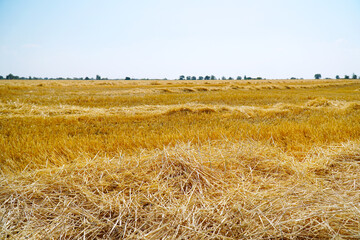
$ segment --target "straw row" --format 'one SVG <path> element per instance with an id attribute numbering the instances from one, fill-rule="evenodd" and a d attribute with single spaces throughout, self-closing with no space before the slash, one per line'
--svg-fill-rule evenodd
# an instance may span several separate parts
<path id="1" fill-rule="evenodd" d="M 151 151 L 142 150 L 136 155 L 120 155 L 113 159 L 97 157 L 80 159 L 74 163 L 63 166 L 25 172 L 16 176 L 2 176 L 0 188 L 0 238 L 17 239 L 93 239 L 97 238 L 126 239 L 254 239 L 266 238 L 307 239 L 343 238 L 348 239 L 360 237 L 360 143 L 351 142 L 324 148 L 317 147 L 308 152 L 301 158 L 284 152 L 273 146 L 253 141 L 237 142 L 222 140 L 200 145 L 188 143 Z"/>

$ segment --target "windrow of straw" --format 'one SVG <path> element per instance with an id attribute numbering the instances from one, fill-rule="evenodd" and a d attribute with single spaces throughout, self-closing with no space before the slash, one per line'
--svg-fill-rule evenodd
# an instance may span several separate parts
<path id="1" fill-rule="evenodd" d="M 57 105 L 45 106 L 34 104 L 15 102 L 10 101 L 6 103 L 0 103 L 0 118 L 19 117 L 34 117 L 38 116 L 42 117 L 63 116 L 90 116 L 99 115 L 103 116 L 112 115 L 138 116 L 170 114 L 177 112 L 186 112 L 199 113 L 204 112 L 209 113 L 214 112 L 243 113 L 249 116 L 256 114 L 289 112 L 291 110 L 304 111 L 324 109 L 337 112 L 341 112 L 349 110 L 360 110 L 360 102 L 354 101 L 350 102 L 337 100 L 329 100 L 325 98 L 318 98 L 308 101 L 303 104 L 291 104 L 277 103 L 271 106 L 261 107 L 263 106 L 239 106 L 215 104 L 209 104 L 191 103 L 172 105 L 148 105 L 129 107 L 115 107 L 107 108 L 85 107 L 61 104 Z"/>
<path id="2" fill-rule="evenodd" d="M 0 239 L 92 239 L 96 238 L 127 239 L 244 239 L 278 238 L 287 239 L 355 239 L 360 237 L 360 143 L 354 142 L 313 149 L 300 157 L 282 151 L 271 144 L 265 145 L 256 141 L 236 142 L 223 140 L 200 144 L 179 144 L 173 147 L 166 147 L 161 150 L 143 151 L 131 156 L 121 154 L 113 158 L 84 158 L 63 166 L 23 172 L 22 174 L 2 176 L 0 184 Z"/>

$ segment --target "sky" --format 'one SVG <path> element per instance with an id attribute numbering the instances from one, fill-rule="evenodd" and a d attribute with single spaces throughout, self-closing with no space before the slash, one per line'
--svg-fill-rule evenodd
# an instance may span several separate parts
<path id="1" fill-rule="evenodd" d="M 0 75 L 5 76 L 10 73 L 20 76 L 53 77 L 94 77 L 98 75 L 105 78 L 161 78 L 176 79 L 181 75 L 190 76 L 214 75 L 218 77 L 235 77 L 240 76 L 261 77 L 270 79 L 295 77 L 300 78 L 314 78 L 314 74 L 319 73 L 324 77 L 331 77 L 356 74 L 360 75 L 360 0 L 50 0 L 0 0 Z"/>

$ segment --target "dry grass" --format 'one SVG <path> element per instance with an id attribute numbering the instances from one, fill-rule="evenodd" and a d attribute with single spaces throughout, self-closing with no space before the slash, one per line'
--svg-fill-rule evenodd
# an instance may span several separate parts
<path id="1" fill-rule="evenodd" d="M 0 239 L 239 239 L 243 238 L 254 239 L 360 239 L 360 101 L 358 81 L 332 80 L 312 81 L 308 80 L 286 81 L 160 81 L 0 81 Z"/>

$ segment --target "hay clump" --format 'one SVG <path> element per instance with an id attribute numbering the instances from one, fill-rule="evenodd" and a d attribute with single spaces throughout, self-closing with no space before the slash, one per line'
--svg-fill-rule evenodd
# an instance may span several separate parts
<path id="1" fill-rule="evenodd" d="M 306 106 L 311 107 L 326 107 L 331 105 L 331 102 L 325 98 L 317 98 L 312 100 L 311 100 L 307 102 Z"/>
<path id="2" fill-rule="evenodd" d="M 200 105 L 192 104 L 188 104 L 184 106 L 172 108 L 164 113 L 165 115 L 180 114 L 196 113 L 200 114 L 203 113 L 208 114 L 217 112 L 217 109 L 215 108 L 208 107 L 205 105 L 198 104 Z"/>
<path id="3" fill-rule="evenodd" d="M 191 88 L 183 88 L 182 91 L 185 92 L 195 92 L 195 90 Z"/>
<path id="4" fill-rule="evenodd" d="M 237 239 L 246 238 L 255 239 L 282 238 L 286 239 L 307 238 L 325 239 L 330 238 L 356 238 L 359 234 L 360 215 L 358 210 L 360 201 L 358 178 L 360 170 L 359 157 L 359 143 L 351 143 L 325 148 L 315 148 L 302 159 L 297 159 L 273 146 L 258 142 L 231 142 L 224 140 L 197 145 L 189 143 L 152 151 L 142 151 L 138 155 L 120 156 L 112 159 L 100 158 L 84 159 L 61 167 L 36 170 L 17 175 L 1 176 L 0 199 L 1 227 L 0 238 L 29 239 L 57 238 L 68 239 L 80 238 L 125 239 Z M 331 169 L 318 174 L 317 169 Z"/>
<path id="5" fill-rule="evenodd" d="M 360 110 L 360 103 L 352 102 L 348 102 L 350 103 L 346 104 L 345 109 L 347 110 L 351 110 L 349 111 L 354 110 Z"/>
<path id="6" fill-rule="evenodd" d="M 206 113 L 208 114 L 216 112 L 216 110 L 212 108 L 208 107 L 203 107 L 205 108 L 199 108 L 195 111 L 198 113 Z"/>
<path id="7" fill-rule="evenodd" d="M 194 111 L 191 108 L 187 107 L 181 107 L 179 108 L 171 109 L 166 112 L 165 115 L 170 115 L 180 113 L 191 113 Z"/>
<path id="8" fill-rule="evenodd" d="M 194 89 L 198 90 L 196 91 L 204 92 L 208 91 L 208 88 L 203 87 L 199 87 Z"/>
<path id="9" fill-rule="evenodd" d="M 173 93 L 173 91 L 169 89 L 163 88 L 165 89 L 160 89 L 158 90 L 162 93 Z"/>

